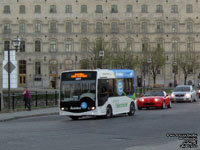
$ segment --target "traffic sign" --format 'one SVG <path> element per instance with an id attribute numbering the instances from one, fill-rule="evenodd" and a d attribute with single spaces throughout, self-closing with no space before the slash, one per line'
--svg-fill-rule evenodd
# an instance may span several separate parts
<path id="1" fill-rule="evenodd" d="M 16 68 L 15 65 L 14 65 L 10 62 L 10 73 Z M 8 65 L 9 63 L 7 63 L 4 67 L 4 68 L 8 73 L 9 69 L 8 71 Z"/>

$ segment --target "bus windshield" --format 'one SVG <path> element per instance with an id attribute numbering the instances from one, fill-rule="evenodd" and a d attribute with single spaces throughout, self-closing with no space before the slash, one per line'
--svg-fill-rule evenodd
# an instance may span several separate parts
<path id="1" fill-rule="evenodd" d="M 76 81 L 62 81 L 61 84 L 61 91 L 60 95 L 61 101 L 66 101 L 64 102 L 73 101 L 80 101 L 82 98 L 87 97 L 91 98 L 94 102 L 95 101 L 96 93 L 96 80 L 78 80 Z"/>

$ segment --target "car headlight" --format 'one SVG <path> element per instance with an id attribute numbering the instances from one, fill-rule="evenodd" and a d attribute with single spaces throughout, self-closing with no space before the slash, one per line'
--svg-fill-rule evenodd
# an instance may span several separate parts
<path id="1" fill-rule="evenodd" d="M 157 102 L 161 100 L 160 99 L 156 99 L 158 98 L 154 99 L 156 103 Z"/>
<path id="2" fill-rule="evenodd" d="M 190 96 L 190 93 L 186 93 L 185 96 L 186 98 L 190 98 L 191 94 Z"/>
<path id="3" fill-rule="evenodd" d="M 174 98 L 175 96 L 173 92 L 171 95 L 171 98 Z"/>
<path id="4" fill-rule="evenodd" d="M 198 90 L 198 93 L 200 93 L 200 90 Z"/>
<path id="5" fill-rule="evenodd" d="M 143 102 L 144 102 L 144 99 L 138 99 Z"/>

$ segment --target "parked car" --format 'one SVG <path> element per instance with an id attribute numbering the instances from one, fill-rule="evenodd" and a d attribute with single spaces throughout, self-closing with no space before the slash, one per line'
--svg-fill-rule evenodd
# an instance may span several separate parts
<path id="1" fill-rule="evenodd" d="M 153 107 L 158 107 L 163 109 L 167 107 L 170 108 L 171 108 L 172 105 L 170 100 L 170 96 L 168 96 L 168 94 L 164 91 L 149 91 L 147 92 L 141 97 L 137 100 L 138 108 L 139 109 Z"/>
<path id="2" fill-rule="evenodd" d="M 192 87 L 194 86 L 188 85 L 180 85 L 176 87 L 175 87 L 172 93 L 171 94 L 171 101 L 174 102 L 182 101 L 186 102 L 186 101 L 190 102 L 197 101 L 198 98 L 196 90 Z"/>

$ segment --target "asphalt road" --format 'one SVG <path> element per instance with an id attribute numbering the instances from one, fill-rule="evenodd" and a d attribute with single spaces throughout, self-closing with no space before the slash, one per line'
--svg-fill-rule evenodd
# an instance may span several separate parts
<path id="1" fill-rule="evenodd" d="M 196 102 L 194 103 L 177 103 L 173 104 L 173 108 L 164 110 L 158 109 L 142 110 L 138 110 L 133 117 L 122 115 L 108 119 L 85 118 L 77 121 L 71 121 L 69 117 L 55 115 L 14 120 L 0 123 L 0 150 L 50 150 L 54 149 L 59 150 L 180 150 L 179 145 L 183 143 L 183 140 L 178 140 L 178 137 L 167 137 L 166 133 L 179 134 L 187 134 L 194 133 L 200 135 L 200 102 Z M 200 145 L 198 140 L 198 148 L 192 148 L 192 150 L 200 150 Z"/>

